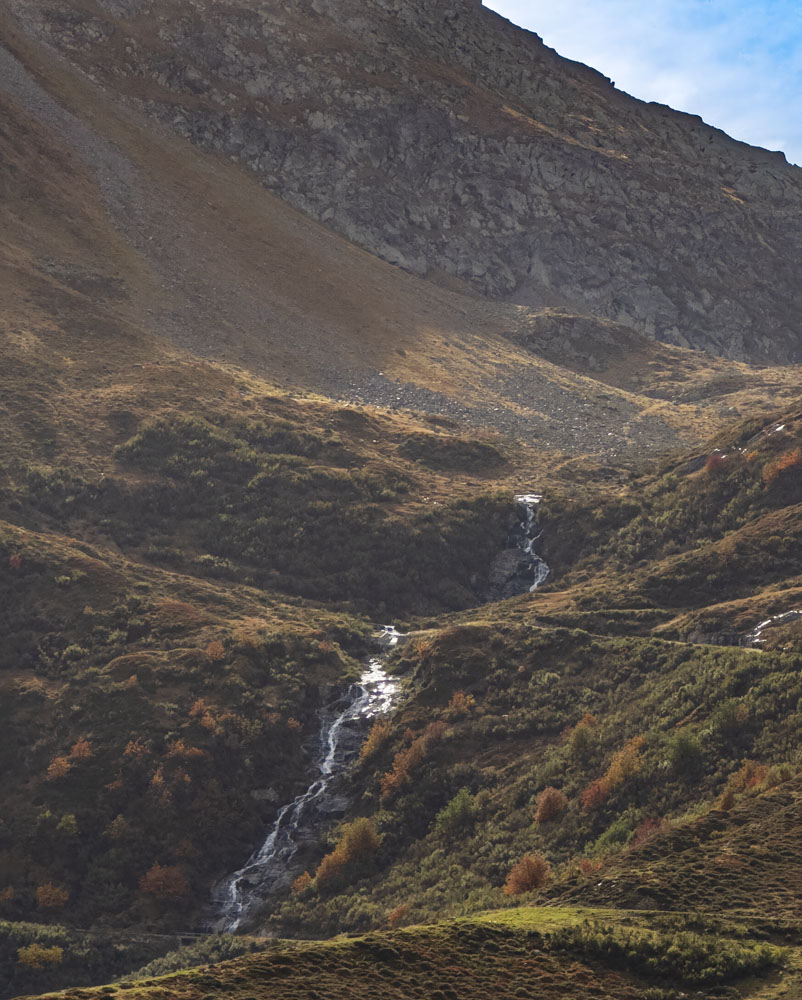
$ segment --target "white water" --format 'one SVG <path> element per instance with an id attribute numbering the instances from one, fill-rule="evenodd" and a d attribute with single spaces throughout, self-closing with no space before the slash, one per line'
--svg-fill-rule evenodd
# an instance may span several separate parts
<path id="1" fill-rule="evenodd" d="M 534 533 L 537 521 L 537 509 L 543 498 L 540 494 L 530 493 L 528 494 L 519 494 L 514 497 L 515 502 L 525 510 L 525 520 L 520 523 L 522 539 L 519 543 L 519 548 L 532 560 L 533 582 L 529 589 L 531 593 L 545 582 L 549 575 L 550 569 L 546 563 L 534 550 L 535 543 L 540 539 L 542 532 Z"/>
<path id="2" fill-rule="evenodd" d="M 765 641 L 765 637 L 764 633 L 770 628 L 789 623 L 802 617 L 802 610 L 791 610 L 784 613 L 776 615 L 765 620 L 760 623 L 750 632 L 745 635 L 742 641 L 742 645 L 748 647 L 759 647 Z"/>
<path id="3" fill-rule="evenodd" d="M 213 892 L 214 917 L 212 930 L 231 933 L 235 931 L 262 906 L 273 891 L 287 884 L 291 875 L 288 867 L 303 842 L 314 837 L 320 825 L 327 822 L 341 804 L 329 791 L 332 781 L 344 772 L 356 755 L 369 720 L 390 710 L 398 696 L 399 682 L 386 674 L 383 668 L 383 655 L 369 659 L 357 685 L 353 684 L 339 701 L 323 712 L 315 779 L 306 791 L 280 809 L 271 829 L 262 845 L 243 866 L 218 885 Z M 392 626 L 384 626 L 376 637 L 378 644 L 388 651 L 405 637 Z"/>

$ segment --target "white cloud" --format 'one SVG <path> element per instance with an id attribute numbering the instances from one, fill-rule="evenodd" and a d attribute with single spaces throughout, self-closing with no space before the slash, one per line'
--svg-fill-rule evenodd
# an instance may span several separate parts
<path id="1" fill-rule="evenodd" d="M 773 149 L 782 149 L 791 161 L 802 164 L 802 14 L 796 0 L 651 0 L 646 9 L 640 0 L 542 0 L 485 0 L 487 6 L 537 33 L 561 54 L 592 66 L 613 79 L 619 88 L 646 101 L 657 101 L 697 115 L 739 139 Z"/>

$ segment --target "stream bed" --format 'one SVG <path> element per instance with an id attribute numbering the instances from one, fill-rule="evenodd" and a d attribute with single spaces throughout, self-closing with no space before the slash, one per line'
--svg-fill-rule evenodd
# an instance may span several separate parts
<path id="1" fill-rule="evenodd" d="M 257 913 L 274 891 L 287 885 L 292 877 L 292 861 L 302 845 L 318 838 L 321 830 L 345 810 L 348 803 L 331 788 L 333 783 L 356 757 L 371 721 L 376 717 L 392 711 L 399 693 L 401 682 L 385 673 L 384 662 L 389 652 L 406 637 L 391 626 L 383 626 L 375 639 L 382 651 L 367 661 L 360 679 L 322 710 L 313 781 L 305 791 L 280 809 L 264 841 L 243 866 L 217 885 L 212 894 L 213 918 L 210 923 L 210 930 L 232 934 Z"/>
<path id="2" fill-rule="evenodd" d="M 275 891 L 288 886 L 295 873 L 293 860 L 303 845 L 316 841 L 333 820 L 345 812 L 348 802 L 336 789 L 336 782 L 356 757 L 372 720 L 394 709 L 400 690 L 400 682 L 385 672 L 384 663 L 391 650 L 407 638 L 392 626 L 382 626 L 374 637 L 380 652 L 366 661 L 360 680 L 322 709 L 314 760 L 313 779 L 307 790 L 280 808 L 262 844 L 243 866 L 218 884 L 212 894 L 213 916 L 209 924 L 211 931 L 233 933 L 249 922 Z M 515 495 L 506 544 L 490 569 L 490 588 L 486 598 L 491 601 L 536 590 L 549 576 L 549 567 L 537 551 L 542 532 L 539 528 L 539 506 L 543 498 L 538 492 Z"/>

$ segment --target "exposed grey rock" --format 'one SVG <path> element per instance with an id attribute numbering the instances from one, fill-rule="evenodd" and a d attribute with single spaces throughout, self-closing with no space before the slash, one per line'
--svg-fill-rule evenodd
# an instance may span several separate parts
<path id="1" fill-rule="evenodd" d="M 735 142 L 695 117 L 633 100 L 595 71 L 559 57 L 530 32 L 523 32 L 471 0 L 311 0 L 290 4 L 269 0 L 164 0 L 104 0 L 91 16 L 62 0 L 10 0 L 22 20 L 98 79 L 142 104 L 147 111 L 200 147 L 233 158 L 279 195 L 371 252 L 416 274 L 453 275 L 484 295 L 509 297 L 524 305 L 569 307 L 675 344 L 753 360 L 789 361 L 802 359 L 802 173 L 782 156 Z"/>

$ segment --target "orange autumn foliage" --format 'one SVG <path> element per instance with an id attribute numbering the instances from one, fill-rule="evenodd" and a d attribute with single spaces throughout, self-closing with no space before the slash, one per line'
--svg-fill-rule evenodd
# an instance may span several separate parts
<path id="1" fill-rule="evenodd" d="M 785 478 L 794 474 L 799 475 L 802 471 L 802 449 L 796 448 L 784 453 L 774 460 L 765 464 L 762 471 L 762 478 L 766 484 L 770 485 L 781 478 Z"/>
<path id="2" fill-rule="evenodd" d="M 54 781 L 67 775 L 71 769 L 72 765 L 68 757 L 57 757 L 50 763 L 45 776 L 45 781 Z"/>
<path id="3" fill-rule="evenodd" d="M 401 925 L 405 920 L 408 915 L 410 907 L 407 903 L 402 903 L 386 913 L 386 917 L 389 928 L 395 928 Z"/>
<path id="4" fill-rule="evenodd" d="M 553 787 L 549 786 L 542 791 L 538 797 L 533 820 L 539 825 L 553 821 L 562 814 L 567 807 L 569 801 L 563 792 Z"/>
<path id="5" fill-rule="evenodd" d="M 585 811 L 589 811 L 602 805 L 608 799 L 610 788 L 605 779 L 601 778 L 593 781 L 581 794 L 580 799 L 582 807 Z"/>
<path id="6" fill-rule="evenodd" d="M 213 662 L 218 662 L 225 658 L 225 650 L 221 641 L 217 640 L 212 640 L 207 646 L 205 652 L 209 660 Z"/>
<path id="7" fill-rule="evenodd" d="M 520 895 L 543 887 L 548 881 L 550 877 L 550 867 L 544 856 L 531 854 L 523 857 L 510 870 L 503 889 L 505 895 Z"/>
<path id="8" fill-rule="evenodd" d="M 51 883 L 46 883 L 36 888 L 36 896 L 37 904 L 40 909 L 54 909 L 63 907 L 67 902 L 69 897 L 66 890 Z"/>
<path id="9" fill-rule="evenodd" d="M 309 888 L 312 881 L 312 877 L 308 871 L 305 871 L 293 881 L 291 885 L 291 890 L 294 896 L 298 896 L 303 895 Z"/>
<path id="10" fill-rule="evenodd" d="M 388 720 L 378 719 L 374 723 L 359 751 L 359 761 L 367 760 L 378 752 L 389 737 L 392 731 L 392 725 Z"/>
<path id="11" fill-rule="evenodd" d="M 440 720 L 428 725 L 421 736 L 414 738 L 408 746 L 399 750 L 394 759 L 391 770 L 385 773 L 381 780 L 380 785 L 382 797 L 388 797 L 398 791 L 414 768 L 418 766 L 433 746 L 440 742 L 447 728 L 446 724 Z"/>
<path id="12" fill-rule="evenodd" d="M 90 759 L 93 755 L 93 753 L 90 742 L 86 739 L 80 739 L 75 743 L 71 749 L 69 756 L 70 760 L 85 760 Z"/>
<path id="13" fill-rule="evenodd" d="M 174 901 L 184 898 L 189 890 L 189 884 L 181 869 L 176 866 L 162 866 L 156 861 L 148 871 L 139 879 L 139 887 L 142 892 L 163 901 Z"/>

